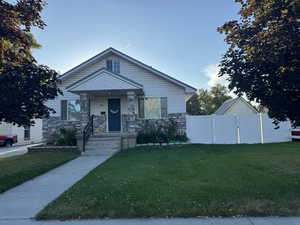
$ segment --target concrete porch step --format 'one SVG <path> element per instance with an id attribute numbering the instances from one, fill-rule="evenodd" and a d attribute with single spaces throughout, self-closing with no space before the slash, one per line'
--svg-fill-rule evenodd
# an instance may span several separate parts
<path id="1" fill-rule="evenodd" d="M 93 146 L 105 148 L 103 147 L 110 147 L 119 146 L 121 145 L 121 141 L 99 141 L 101 142 L 94 141 L 90 141 L 92 142 L 88 142 L 86 145 L 86 147 L 93 147 Z"/>
<path id="2" fill-rule="evenodd" d="M 121 143 L 120 142 L 114 143 L 108 142 L 110 143 L 101 142 L 101 144 L 98 143 L 100 142 L 90 142 L 85 146 L 89 148 L 89 147 L 93 147 L 108 148 L 121 146 Z"/>
<path id="3" fill-rule="evenodd" d="M 82 153 L 82 155 L 88 155 L 86 156 L 93 155 L 110 155 L 115 153 L 121 150 L 121 134 L 119 133 L 104 133 L 102 134 L 95 134 L 89 138 L 85 148 L 85 152 Z"/>
<path id="4" fill-rule="evenodd" d="M 87 148 L 86 151 L 101 151 L 105 152 L 112 151 L 116 151 L 120 150 L 120 147 L 119 146 L 115 146 L 115 147 L 108 148 L 96 147 Z"/>
<path id="5" fill-rule="evenodd" d="M 101 150 L 100 149 L 104 151 L 105 150 L 116 149 L 120 149 L 120 145 L 115 145 L 113 146 L 86 146 L 86 151 L 89 150 L 99 150 L 97 149 Z"/>
<path id="6" fill-rule="evenodd" d="M 96 146 L 94 145 L 99 146 L 99 143 L 101 143 L 100 147 L 101 145 L 101 147 L 115 145 L 120 145 L 121 141 L 87 141 L 89 142 L 85 145 L 87 146 L 91 146 L 89 145 Z"/>
<path id="7" fill-rule="evenodd" d="M 116 152 L 110 152 L 106 153 L 100 152 L 85 152 L 81 154 L 83 155 L 81 156 L 110 156 Z"/>
<path id="8" fill-rule="evenodd" d="M 90 137 L 88 141 L 88 143 L 100 143 L 100 142 L 105 144 L 110 143 L 117 143 L 121 142 L 121 138 L 120 137 L 112 138 L 98 138 Z"/>
<path id="9" fill-rule="evenodd" d="M 97 142 L 101 141 L 102 142 L 117 141 L 121 141 L 121 137 L 90 137 L 89 140 L 91 142 Z"/>
<path id="10" fill-rule="evenodd" d="M 91 137 L 121 137 L 122 135 L 122 133 L 116 132 L 117 133 L 111 132 L 112 133 L 109 132 L 107 133 L 93 133 L 95 134 Z"/>
<path id="11" fill-rule="evenodd" d="M 86 147 L 86 151 L 109 151 L 120 150 L 120 146 L 113 146 L 109 147 Z"/>

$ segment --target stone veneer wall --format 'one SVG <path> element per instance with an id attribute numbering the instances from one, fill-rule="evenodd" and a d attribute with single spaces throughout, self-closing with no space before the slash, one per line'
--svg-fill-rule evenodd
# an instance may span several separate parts
<path id="1" fill-rule="evenodd" d="M 121 119 L 122 125 L 122 132 L 125 133 L 136 133 L 137 123 L 137 116 L 134 114 L 128 115 L 130 114 L 123 114 L 122 117 L 122 121 Z"/>
<path id="2" fill-rule="evenodd" d="M 150 123 L 155 123 L 155 124 L 159 123 L 163 124 L 168 122 L 171 118 L 177 122 L 179 129 L 177 133 L 182 134 L 186 133 L 186 114 L 184 113 L 171 113 L 173 114 L 168 114 L 168 118 L 156 119 L 147 119 L 137 118 L 137 115 L 122 115 L 122 124 L 123 132 L 133 133 L 137 133 L 143 129 L 146 120 Z"/>
<path id="3" fill-rule="evenodd" d="M 80 108 L 81 110 L 80 115 L 81 127 L 82 132 L 83 130 L 86 126 L 89 120 L 90 110 L 90 100 L 88 94 L 84 93 L 82 94 L 80 94 Z"/>
<path id="4" fill-rule="evenodd" d="M 95 133 L 100 132 L 106 132 L 106 116 L 104 115 L 99 115 L 101 116 L 95 115 L 94 116 L 93 123 L 94 127 L 94 131 Z"/>
<path id="5" fill-rule="evenodd" d="M 43 140 L 47 140 L 53 133 L 59 132 L 60 127 L 61 128 L 70 129 L 76 129 L 79 134 L 81 130 L 81 126 L 80 121 L 75 121 L 61 120 L 61 118 L 59 117 L 51 117 L 47 119 L 43 119 L 42 124 Z"/>
<path id="6" fill-rule="evenodd" d="M 138 118 L 136 114 L 126 115 L 122 115 L 122 133 L 138 133 L 144 127 L 145 121 L 152 123 L 167 123 L 171 119 L 175 120 L 179 127 L 179 133 L 182 134 L 186 132 L 186 113 L 174 113 L 170 114 L 169 113 L 167 118 L 157 119 L 144 119 Z M 54 133 L 59 131 L 60 128 L 71 129 L 76 129 L 79 135 L 81 132 L 81 121 L 73 121 L 61 120 L 60 117 L 51 117 L 48 119 L 43 119 L 43 123 L 42 127 L 43 133 L 43 137 L 44 141 Z M 99 116 L 94 116 L 94 132 L 106 132 L 106 117 L 103 115 Z"/>

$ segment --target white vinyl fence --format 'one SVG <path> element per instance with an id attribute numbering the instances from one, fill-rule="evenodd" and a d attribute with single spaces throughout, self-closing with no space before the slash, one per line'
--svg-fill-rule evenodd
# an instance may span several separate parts
<path id="1" fill-rule="evenodd" d="M 287 142 L 291 140 L 291 122 L 281 122 L 278 129 L 275 129 L 275 126 L 270 118 L 265 114 L 231 116 L 225 115 L 192 116 L 186 116 L 187 124 L 187 135 L 191 143 L 221 144 L 258 143 Z"/>

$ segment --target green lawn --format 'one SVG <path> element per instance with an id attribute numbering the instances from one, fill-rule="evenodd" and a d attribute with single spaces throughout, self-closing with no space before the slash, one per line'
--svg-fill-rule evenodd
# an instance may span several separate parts
<path id="1" fill-rule="evenodd" d="M 300 143 L 282 143 L 278 144 L 252 145 L 195 145 L 158 149 L 160 148 L 140 148 L 118 153 L 105 163 L 94 170 L 48 206 L 38 215 L 37 219 L 74 219 L 97 218 L 172 217 L 223 216 L 300 216 Z"/>
<path id="2" fill-rule="evenodd" d="M 1 193 L 24 182 L 44 173 L 64 163 L 77 157 L 79 153 L 65 152 L 44 152 L 40 153 L 30 153 L 23 155 L 16 156 L 7 158 L 0 158 L 0 193 Z"/>

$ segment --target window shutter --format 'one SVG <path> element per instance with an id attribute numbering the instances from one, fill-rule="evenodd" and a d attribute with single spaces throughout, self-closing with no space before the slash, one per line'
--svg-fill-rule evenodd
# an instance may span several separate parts
<path id="1" fill-rule="evenodd" d="M 167 97 L 161 97 L 161 117 L 164 118 L 168 116 L 168 110 Z"/>
<path id="2" fill-rule="evenodd" d="M 106 66 L 107 70 L 112 71 L 112 66 L 113 68 L 112 61 L 113 60 L 107 60 L 106 62 Z"/>
<path id="3" fill-rule="evenodd" d="M 145 116 L 144 109 L 144 98 L 143 97 L 139 97 L 138 100 L 138 106 L 139 118 L 144 118 L 145 117 L 144 114 Z"/>
<path id="4" fill-rule="evenodd" d="M 67 100 L 61 100 L 61 119 L 63 120 L 67 120 Z"/>

